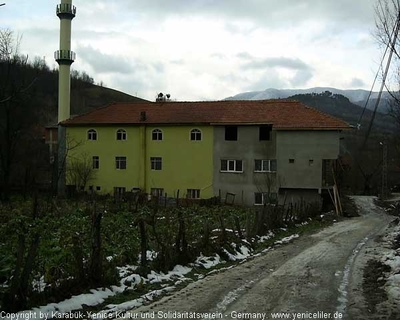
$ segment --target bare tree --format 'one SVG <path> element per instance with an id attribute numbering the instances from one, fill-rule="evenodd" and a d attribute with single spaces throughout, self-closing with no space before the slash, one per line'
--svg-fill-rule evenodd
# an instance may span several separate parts
<path id="1" fill-rule="evenodd" d="M 35 113 L 31 107 L 31 102 L 30 90 L 36 79 L 27 71 L 28 57 L 19 54 L 19 49 L 21 38 L 20 36 L 15 36 L 10 29 L 0 30 L 0 137 L 0 196 L 6 200 L 8 196 L 13 166 L 18 162 L 17 153 L 19 146 L 35 123 Z"/>
<path id="2" fill-rule="evenodd" d="M 391 50 L 397 63 L 396 73 L 394 75 L 396 82 L 394 89 L 389 84 L 385 84 L 387 89 L 393 99 L 390 103 L 390 113 L 394 118 L 399 126 L 400 128 L 400 97 L 399 93 L 400 75 L 400 70 L 399 66 L 400 58 L 400 39 L 397 35 L 399 29 L 400 17 L 400 0 L 377 0 L 375 8 L 375 37 L 378 43 L 384 50 L 384 55 Z"/>
<path id="3" fill-rule="evenodd" d="M 68 182 L 76 186 L 77 191 L 84 190 L 89 181 L 90 181 L 94 178 L 95 172 L 93 169 L 93 160 L 88 154 L 84 153 L 73 157 L 68 157 L 71 158 L 67 162 L 67 178 Z"/>

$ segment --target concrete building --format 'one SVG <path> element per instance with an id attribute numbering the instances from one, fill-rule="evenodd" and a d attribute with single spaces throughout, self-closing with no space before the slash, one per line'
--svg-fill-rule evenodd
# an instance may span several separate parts
<path id="1" fill-rule="evenodd" d="M 309 201 L 319 200 L 322 190 L 333 186 L 329 179 L 330 163 L 338 158 L 340 131 L 350 128 L 345 122 L 318 111 L 296 101 L 284 100 L 266 100 L 260 101 L 167 102 L 149 102 L 125 104 L 114 104 L 62 122 L 69 138 L 78 143 L 79 147 L 75 148 L 68 156 L 67 171 L 76 159 L 89 158 L 95 174 L 83 187 L 87 190 L 103 193 L 123 192 L 138 188 L 150 194 L 176 196 L 179 190 L 180 196 L 197 199 L 220 195 L 228 201 L 246 205 L 261 205 L 268 202 L 296 202 L 302 199 Z"/>

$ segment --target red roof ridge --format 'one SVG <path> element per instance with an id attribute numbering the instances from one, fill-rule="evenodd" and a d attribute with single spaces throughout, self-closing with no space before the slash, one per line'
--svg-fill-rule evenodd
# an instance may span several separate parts
<path id="1" fill-rule="evenodd" d="M 148 101 L 132 102 L 114 102 L 99 108 L 94 109 L 76 117 L 65 120 L 60 124 L 69 125 L 111 125 L 164 124 L 214 124 L 235 123 L 240 124 L 271 123 L 276 129 L 313 129 L 322 130 L 345 129 L 350 127 L 345 121 L 318 110 L 296 100 L 288 99 L 271 99 L 269 100 L 228 100 L 206 101 L 168 101 L 152 102 Z M 140 112 L 146 112 L 146 119 L 141 121 Z"/>

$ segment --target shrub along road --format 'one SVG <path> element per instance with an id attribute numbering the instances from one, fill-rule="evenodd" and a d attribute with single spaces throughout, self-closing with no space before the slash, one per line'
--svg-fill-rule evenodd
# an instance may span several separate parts
<path id="1" fill-rule="evenodd" d="M 199 317 L 201 313 L 210 312 L 227 319 L 234 318 L 262 319 L 279 318 L 273 313 L 288 312 L 280 317 L 285 319 L 304 318 L 325 319 L 332 318 L 355 319 L 392 319 L 394 305 L 385 305 L 371 308 L 369 292 L 363 289 L 364 277 L 364 268 L 371 257 L 370 252 L 380 252 L 381 238 L 385 233 L 390 232 L 388 225 L 394 218 L 385 214 L 383 210 L 375 206 L 372 197 L 356 197 L 355 201 L 360 210 L 360 216 L 343 220 L 313 235 L 304 236 L 287 245 L 275 247 L 268 252 L 262 255 L 228 270 L 208 276 L 202 280 L 192 283 L 183 289 L 150 304 L 130 311 L 131 317 L 171 318 L 192 316 Z M 204 314 L 204 319 L 213 314 Z"/>

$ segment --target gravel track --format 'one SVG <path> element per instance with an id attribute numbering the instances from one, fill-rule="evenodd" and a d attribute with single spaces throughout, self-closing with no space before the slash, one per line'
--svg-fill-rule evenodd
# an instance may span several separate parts
<path id="1" fill-rule="evenodd" d="M 185 288 L 148 305 L 130 311 L 131 317 L 142 317 L 146 316 L 159 318 L 159 311 L 164 313 L 177 311 L 175 315 L 182 316 L 184 312 L 217 312 L 227 319 L 234 319 L 242 316 L 251 319 L 269 319 L 276 312 L 302 313 L 305 319 L 308 312 L 312 313 L 321 312 L 314 318 L 320 319 L 342 315 L 342 319 L 390 319 L 389 317 L 373 318 L 366 306 L 361 287 L 363 278 L 363 268 L 369 257 L 367 252 L 373 252 L 377 245 L 374 239 L 383 233 L 392 219 L 375 206 L 371 197 L 354 197 L 362 216 L 341 221 L 313 235 L 303 236 L 289 244 L 275 247 L 262 255 L 225 271 L 208 276 L 201 280 L 191 283 Z M 173 314 L 162 319 L 174 318 Z M 291 315 L 286 319 L 294 319 Z"/>

